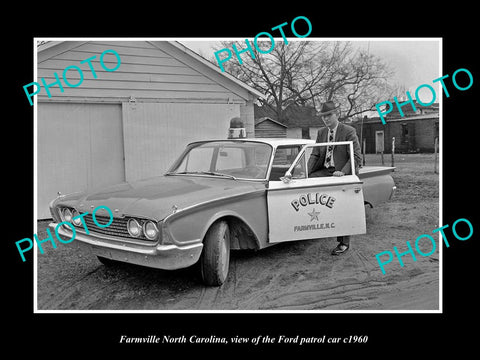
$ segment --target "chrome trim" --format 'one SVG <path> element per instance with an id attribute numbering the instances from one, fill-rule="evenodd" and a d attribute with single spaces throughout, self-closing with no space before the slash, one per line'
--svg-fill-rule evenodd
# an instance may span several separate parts
<path id="1" fill-rule="evenodd" d="M 81 215 L 79 211 L 78 210 L 74 208 L 72 212 L 72 224 L 77 227 L 77 226 L 81 226 L 82 224 L 82 219 L 80 218 L 76 219 L 81 223 L 77 224 L 76 225 L 74 218 Z"/>
<path id="2" fill-rule="evenodd" d="M 128 234 L 134 238 L 138 238 L 142 235 L 143 227 L 137 220 L 138 219 L 133 218 L 129 218 L 127 221 L 126 227 L 127 227 Z M 139 229 L 140 229 L 139 233 L 136 235 L 132 234 L 130 230 L 130 226 L 129 225 L 130 221 L 134 221 Z"/>
<path id="3" fill-rule="evenodd" d="M 74 216 L 73 217 L 73 213 L 72 208 L 68 207 L 61 207 L 60 209 L 60 213 L 62 221 L 69 222 L 71 222 Z M 69 220 L 66 219 L 64 212 L 68 211 L 66 210 L 70 211 L 71 219 Z"/>
<path id="4" fill-rule="evenodd" d="M 88 213 L 83 219 L 82 223 L 78 225 L 73 224 L 77 230 L 85 234 L 83 220 L 89 232 L 106 239 L 111 239 L 119 241 L 125 241 L 134 240 L 135 243 L 147 244 L 155 243 L 158 241 L 158 237 L 153 240 L 151 240 L 144 236 L 143 232 L 143 223 L 150 220 L 156 224 L 157 220 L 128 215 L 120 217 L 114 217 L 112 222 L 108 227 L 100 228 L 102 227 L 97 227 L 93 220 L 91 213 Z M 140 232 L 138 236 L 133 236 L 129 231 L 127 223 L 131 219 L 135 220 L 140 228 Z M 106 216 L 96 215 L 96 217 L 102 219 L 106 218 Z"/>
<path id="5" fill-rule="evenodd" d="M 267 188 L 265 188 L 252 190 L 245 193 L 236 194 L 231 196 L 226 196 L 218 198 L 208 200 L 201 202 L 196 203 L 192 205 L 179 209 L 174 213 L 173 212 L 168 215 L 162 220 L 164 224 L 167 220 L 180 214 L 200 207 L 205 206 L 219 202 L 226 201 L 231 201 L 229 200 L 235 201 L 243 197 L 256 197 L 266 193 Z"/>
<path id="6" fill-rule="evenodd" d="M 203 177 L 221 179 L 227 179 L 234 180 L 229 178 L 221 176 L 216 175 L 202 174 L 189 173 L 187 174 L 165 173 L 164 176 L 188 176 Z M 247 181 L 258 182 L 263 182 L 267 181 L 267 178 L 256 179 L 236 177 L 235 180 Z"/>
<path id="7" fill-rule="evenodd" d="M 155 222 L 150 220 L 148 220 L 143 223 L 142 228 L 144 236 L 149 240 L 155 240 L 158 238 L 159 230 Z M 147 235 L 146 226 L 148 223 L 152 223 L 156 231 L 155 237 L 151 238 Z"/>
<path id="8" fill-rule="evenodd" d="M 154 247 L 158 245 L 158 241 L 152 241 L 145 238 L 139 238 L 118 236 L 118 235 L 113 233 L 109 234 L 92 231 L 92 229 L 88 226 L 89 232 L 87 235 L 82 225 L 81 227 L 75 227 L 77 234 L 84 235 L 88 237 L 94 237 L 101 240 L 119 243 L 132 245 L 139 246 L 143 246 Z"/>
<path id="9" fill-rule="evenodd" d="M 165 245 L 148 242 L 138 243 L 140 242 L 124 242 L 123 240 L 119 242 L 118 239 L 111 239 L 91 234 L 88 235 L 83 232 L 77 232 L 75 239 L 92 245 L 113 248 L 125 251 L 131 251 L 151 254 L 155 254 L 156 250 L 170 250 L 176 248 L 190 248 L 196 245 L 202 245 L 201 239 L 197 239 L 193 242 L 180 246 L 176 244 L 167 244 Z M 58 229 L 59 235 L 72 237 L 71 230 L 60 227 Z M 50 223 L 49 227 L 55 230 L 56 223 Z"/>
<path id="10" fill-rule="evenodd" d="M 330 187 L 334 186 L 353 185 L 363 184 L 363 181 L 351 181 L 347 182 L 331 183 L 309 184 L 289 187 L 277 188 L 271 189 L 270 187 L 268 190 L 269 192 L 276 191 L 283 191 L 300 189 L 309 188 Z M 300 181 L 305 180 L 305 179 L 295 179 L 292 181 Z M 346 175 L 344 176 L 348 176 L 350 175 Z M 313 178 L 309 178 L 307 179 L 311 179 Z"/>
<path id="11" fill-rule="evenodd" d="M 202 239 L 197 239 L 196 243 L 188 244 L 184 246 L 178 246 L 174 244 L 162 245 L 157 243 L 141 244 L 134 242 L 118 241 L 118 239 L 109 239 L 91 234 L 87 235 L 81 232 L 77 232 L 75 239 L 80 243 L 89 246 L 92 252 L 97 255 L 119 261 L 133 263 L 145 266 L 163 269 L 177 269 L 190 266 L 197 262 L 201 254 L 203 247 Z M 62 236 L 71 236 L 72 232 L 60 226 L 57 231 Z M 53 222 L 49 224 L 50 229 L 54 230 L 58 224 Z"/>

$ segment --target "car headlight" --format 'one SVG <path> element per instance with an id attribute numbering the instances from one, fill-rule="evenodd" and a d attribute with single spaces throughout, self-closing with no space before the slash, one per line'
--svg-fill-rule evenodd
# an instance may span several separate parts
<path id="1" fill-rule="evenodd" d="M 80 214 L 79 213 L 75 208 L 72 212 L 72 223 L 76 226 L 80 226 L 82 225 L 82 221 L 80 217 L 79 218 Z"/>
<path id="2" fill-rule="evenodd" d="M 71 222 L 73 217 L 71 209 L 67 208 L 64 208 L 62 211 L 63 220 L 67 222 Z"/>
<path id="3" fill-rule="evenodd" d="M 143 225 L 143 231 L 146 238 L 150 240 L 154 240 L 157 236 L 158 232 L 158 229 L 156 225 L 153 221 L 146 221 Z"/>
<path id="4" fill-rule="evenodd" d="M 129 233 L 132 237 L 138 237 L 141 235 L 142 229 L 141 224 L 140 226 L 139 222 L 135 219 L 132 218 L 128 220 L 127 225 L 127 229 Z"/>

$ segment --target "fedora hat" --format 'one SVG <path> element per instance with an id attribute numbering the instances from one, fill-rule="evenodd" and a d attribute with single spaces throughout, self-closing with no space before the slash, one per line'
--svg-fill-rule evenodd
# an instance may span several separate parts
<path id="1" fill-rule="evenodd" d="M 317 114 L 320 116 L 326 115 L 335 111 L 339 108 L 338 104 L 336 107 L 333 101 L 328 101 L 324 103 L 323 103 L 321 107 L 320 112 Z"/>

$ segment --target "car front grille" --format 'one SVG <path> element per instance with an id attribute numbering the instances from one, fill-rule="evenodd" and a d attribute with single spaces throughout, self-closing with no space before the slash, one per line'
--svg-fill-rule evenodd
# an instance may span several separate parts
<path id="1" fill-rule="evenodd" d="M 157 239 L 151 240 L 146 237 L 143 232 L 137 237 L 132 237 L 128 231 L 127 224 L 131 218 L 136 220 L 141 226 L 147 221 L 155 221 L 149 219 L 136 217 L 114 217 L 97 214 L 95 214 L 95 222 L 91 213 L 85 213 L 81 215 L 82 223 L 78 225 L 74 225 L 77 230 L 83 233 L 87 234 L 85 227 L 88 229 L 88 233 L 111 236 L 117 238 L 122 238 L 132 240 L 138 240 L 153 243 L 157 242 L 161 237 L 159 233 L 156 238 Z M 60 207 L 57 211 L 61 221 L 66 222 L 62 214 L 63 209 L 68 208 L 73 212 L 75 210 L 71 207 Z"/>
<path id="2" fill-rule="evenodd" d="M 137 238 L 133 238 L 128 232 L 127 227 L 128 218 L 115 218 L 114 216 L 112 223 L 107 227 L 101 227 L 97 226 L 94 221 L 91 213 L 84 216 L 85 223 L 87 227 L 90 232 L 95 233 L 118 237 L 132 239 L 137 239 L 141 240 L 152 241 L 145 237 L 143 233 Z M 106 225 L 111 220 L 110 216 L 95 215 L 95 219 L 98 224 L 102 225 Z"/>

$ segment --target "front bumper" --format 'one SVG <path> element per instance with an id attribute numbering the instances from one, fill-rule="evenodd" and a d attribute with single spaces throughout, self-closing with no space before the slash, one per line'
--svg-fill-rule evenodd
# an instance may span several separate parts
<path id="1" fill-rule="evenodd" d="M 198 261 L 202 251 L 203 245 L 201 241 L 183 246 L 171 245 L 150 245 L 128 242 L 112 238 L 106 238 L 102 235 L 96 235 L 91 232 L 88 235 L 77 230 L 75 240 L 78 240 L 80 244 L 88 247 L 93 254 L 109 259 L 160 269 L 171 270 L 185 268 L 194 264 Z M 49 226 L 54 232 L 56 228 L 59 235 L 64 236 L 70 239 L 73 233 L 62 226 L 57 227 L 58 223 L 50 223 Z"/>

